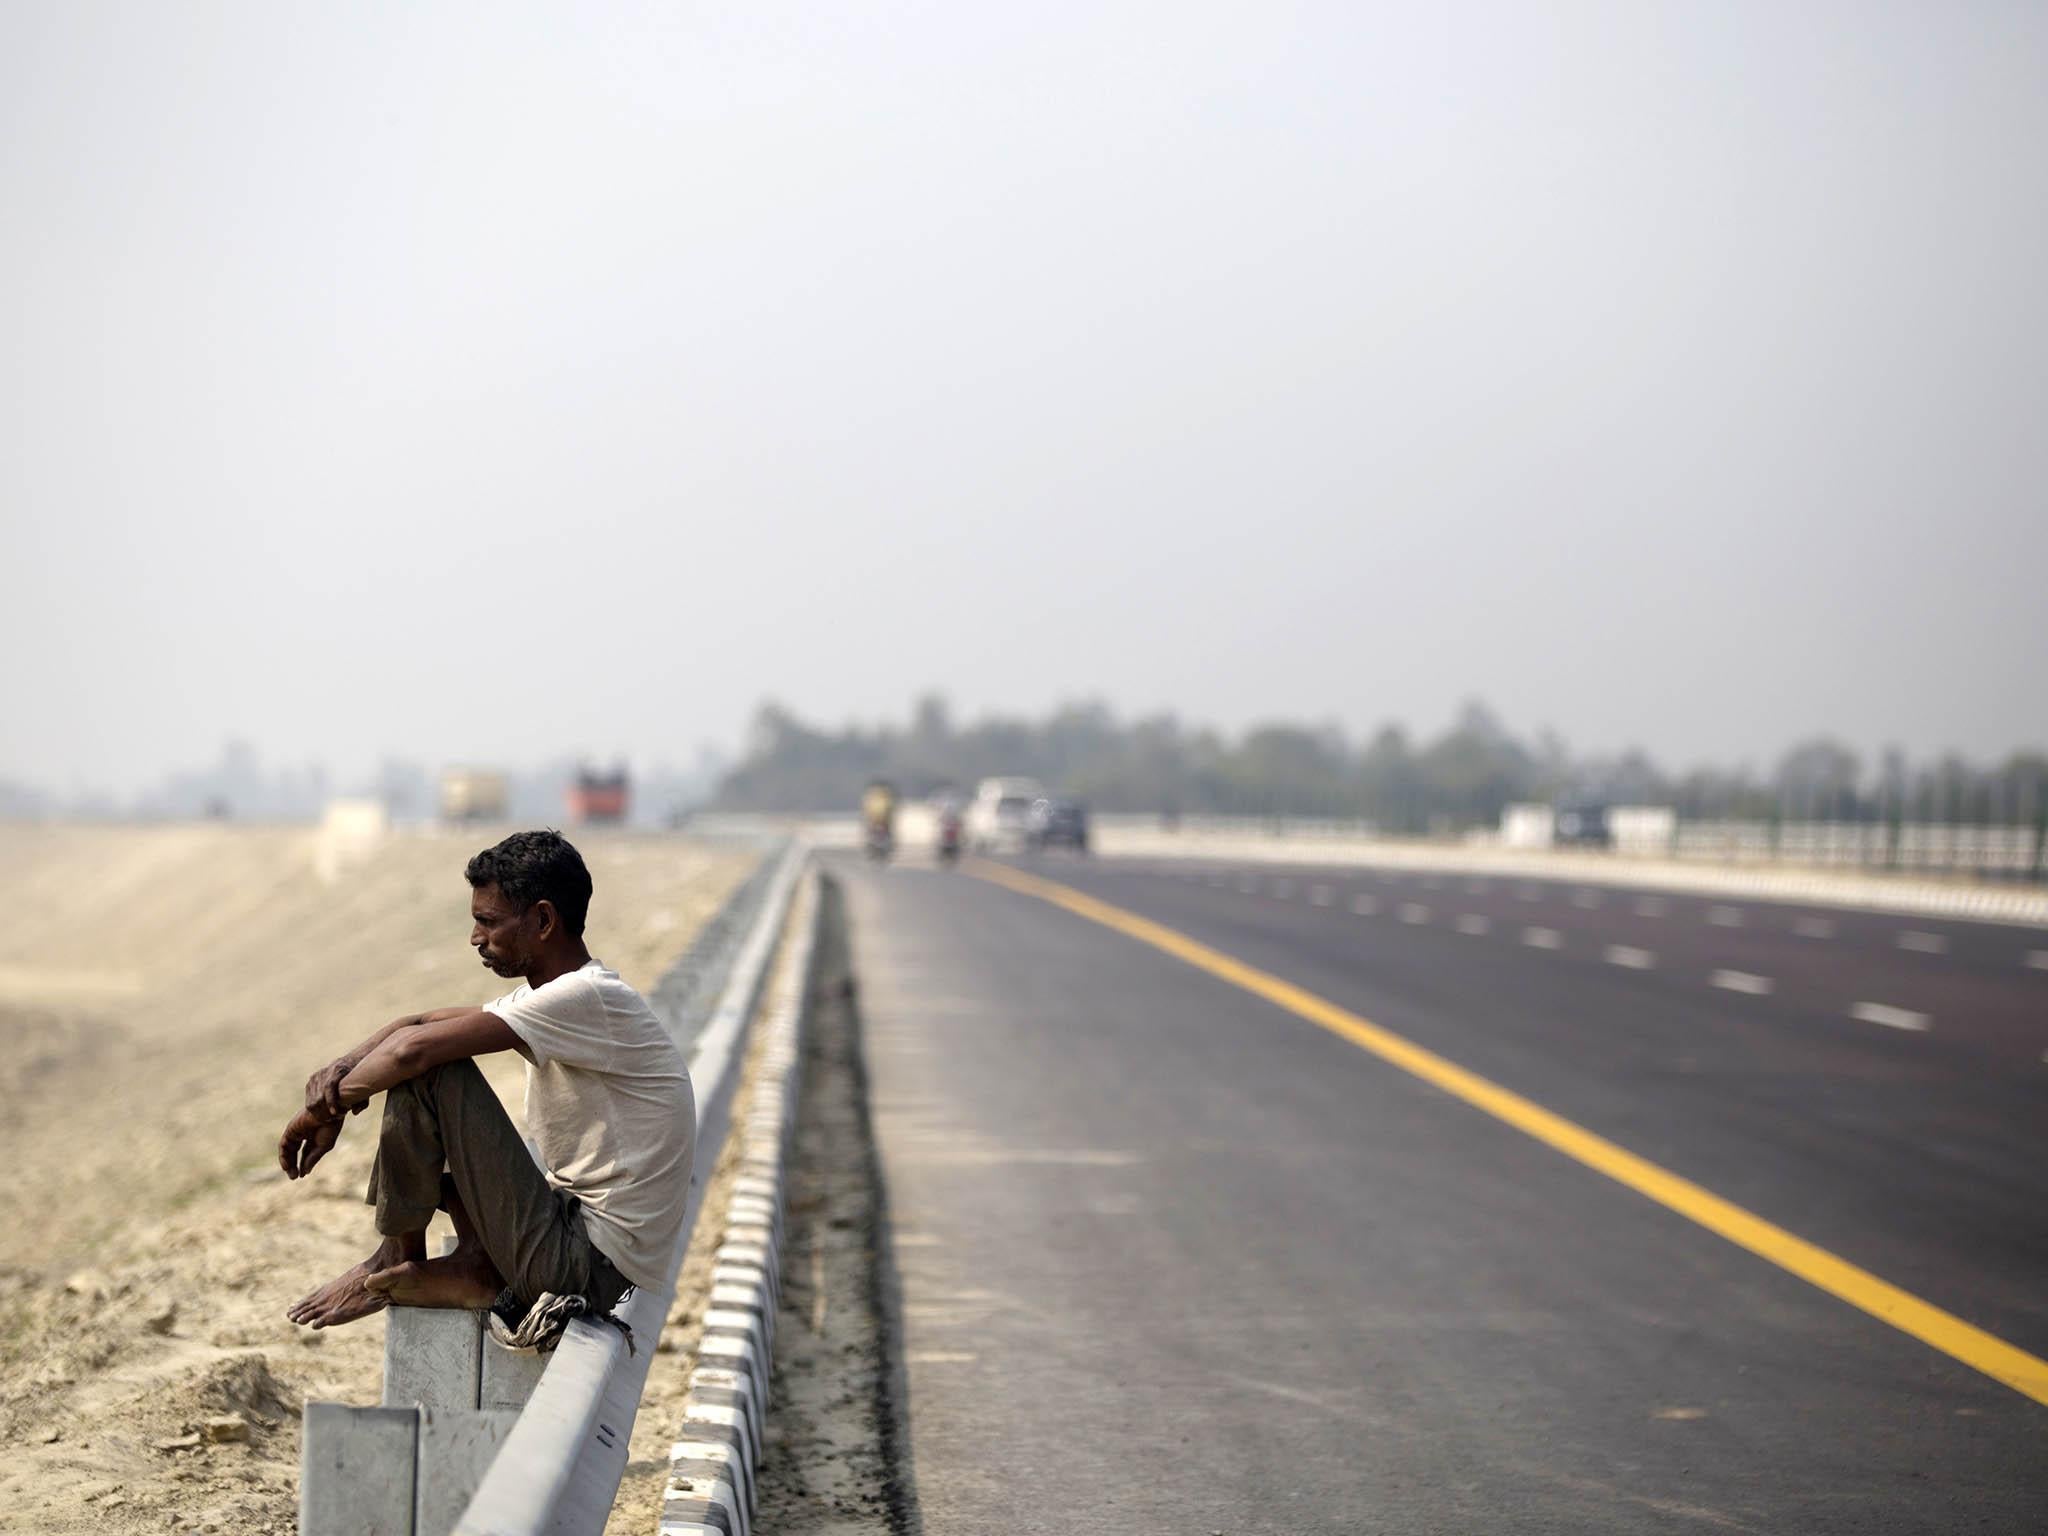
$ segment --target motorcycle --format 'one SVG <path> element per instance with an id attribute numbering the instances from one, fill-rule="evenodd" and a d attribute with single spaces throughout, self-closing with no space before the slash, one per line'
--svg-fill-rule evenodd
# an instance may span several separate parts
<path id="1" fill-rule="evenodd" d="M 937 851 L 941 865 L 951 865 L 957 862 L 962 850 L 962 820 L 957 812 L 950 811 L 940 816 L 938 824 Z"/>
<path id="2" fill-rule="evenodd" d="M 877 862 L 887 861 L 894 853 L 894 831 L 885 823 L 870 822 L 865 828 L 864 850 L 868 858 Z"/>

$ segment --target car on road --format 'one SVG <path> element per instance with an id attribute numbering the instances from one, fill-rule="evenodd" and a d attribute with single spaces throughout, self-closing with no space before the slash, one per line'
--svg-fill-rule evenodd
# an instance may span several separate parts
<path id="1" fill-rule="evenodd" d="M 1088 822 L 1085 806 L 1075 800 L 1046 798 L 1034 801 L 1027 814 L 1027 835 L 1030 846 L 1036 849 L 1063 846 L 1085 854 L 1088 850 Z"/>
<path id="2" fill-rule="evenodd" d="M 1557 845 L 1579 847 L 1604 848 L 1611 845 L 1606 804 L 1596 801 L 1563 801 L 1557 807 L 1554 826 L 1554 840 Z"/>
<path id="3" fill-rule="evenodd" d="M 981 781 L 965 818 L 966 832 L 970 845 L 978 852 L 1000 851 L 1005 848 L 1020 849 L 1028 845 L 1030 836 L 1029 818 L 1032 804 L 1046 798 L 1044 789 L 1035 779 L 1024 777 L 991 777 Z"/>

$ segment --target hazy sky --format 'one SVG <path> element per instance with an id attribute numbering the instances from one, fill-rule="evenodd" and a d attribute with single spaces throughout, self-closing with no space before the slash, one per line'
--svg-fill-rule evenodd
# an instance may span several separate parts
<path id="1" fill-rule="evenodd" d="M 2048 7 L 2036 4 L 1197 5 L 100 5 L 54 1 L 0 7 L 0 720 L 0 776 L 131 785 L 246 735 L 272 759 L 530 761 L 565 750 L 686 758 L 701 740 L 733 741 L 763 695 L 828 721 L 899 714 L 928 686 L 969 715 L 1084 696 L 1235 726 L 1271 717 L 1440 727 L 1467 694 L 1590 749 L 1640 742 L 1666 760 L 1767 758 L 1803 731 L 1988 753 L 2048 736 Z"/>

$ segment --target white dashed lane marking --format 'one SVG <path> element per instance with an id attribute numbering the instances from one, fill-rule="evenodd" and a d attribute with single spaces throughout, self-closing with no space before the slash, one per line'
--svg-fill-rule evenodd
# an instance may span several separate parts
<path id="1" fill-rule="evenodd" d="M 1734 970 L 1723 969 L 1714 971 L 1710 979 L 1710 985 L 1722 989 L 1753 995 L 1767 995 L 1774 990 L 1775 983 L 1771 978 Z"/>
<path id="2" fill-rule="evenodd" d="M 1858 1002 L 1849 1012 L 1857 1020 L 1908 1031 L 1925 1031 L 1932 1025 L 1930 1015 L 1874 1002 Z M 1776 989 L 1773 978 L 1722 968 L 1709 977 L 1710 986 L 1751 995 L 1769 995 Z M 1948 936 L 1923 930 L 1899 930 L 1893 939 L 1897 948 L 1913 953 L 1946 954 L 1952 945 Z M 1646 970 L 1656 967 L 1656 952 L 1634 946 L 1609 944 L 1602 951 L 1604 961 L 1624 968 Z M 1839 930 L 1833 918 L 1795 915 L 1790 928 L 1796 936 L 1819 939 L 1834 938 Z M 1521 929 L 1520 942 L 1527 947 L 1550 950 L 1563 948 L 1559 930 L 1534 926 Z M 1180 880 L 1224 890 L 1233 882 L 1230 871 L 1171 871 Z M 1704 914 L 1709 925 L 1731 928 L 1744 926 L 1747 918 L 1741 908 L 1715 904 Z M 1492 919 L 1482 914 L 1463 914 L 1453 921 L 1456 932 L 1481 937 L 1492 931 Z M 1669 911 L 1666 898 L 1652 895 L 1635 898 L 1632 909 L 1642 917 L 1661 917 Z M 1397 910 L 1400 921 L 1414 926 L 1428 923 L 1432 909 L 1418 903 L 1404 903 Z M 1337 894 L 1326 883 L 1309 886 L 1306 899 L 1318 908 L 1334 906 Z M 1377 915 L 1381 903 L 1363 892 L 1349 898 L 1349 910 L 1359 916 Z M 1591 909 L 1601 906 L 1602 892 L 1582 887 L 1569 898 L 1575 907 Z M 1285 877 L 1268 877 L 1267 887 L 1276 899 L 1291 899 L 1295 882 Z M 2026 968 L 2048 972 L 2048 948 L 2026 951 L 2021 962 Z M 1234 877 L 1238 892 L 1254 895 L 1261 887 L 1260 878 L 1247 874 Z M 1524 883 L 1514 892 L 1522 901 L 1541 901 L 1545 892 L 1536 884 Z M 1480 894 L 1490 888 L 1491 881 L 1475 878 L 1462 882 L 1467 891 Z M 1431 874 L 1420 879 L 1425 888 L 1441 889 L 1445 878 Z M 1391 883 L 1402 877 L 1393 870 L 1374 871 L 1378 880 Z"/>
<path id="3" fill-rule="evenodd" d="M 1897 933 L 1895 942 L 1900 949 L 1918 953 L 1943 954 L 1949 950 L 1949 940 L 1945 936 L 1930 932 L 1914 930 L 1907 930 Z"/>
<path id="4" fill-rule="evenodd" d="M 1850 1011 L 1851 1017 L 1860 1021 L 1908 1031 L 1925 1032 L 1932 1022 L 1930 1015 L 1874 1002 L 1859 1002 Z"/>

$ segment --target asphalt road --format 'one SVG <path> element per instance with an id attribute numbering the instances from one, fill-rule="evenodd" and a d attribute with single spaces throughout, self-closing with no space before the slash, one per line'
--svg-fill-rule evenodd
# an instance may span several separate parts
<path id="1" fill-rule="evenodd" d="M 1273 1004 L 1086 918 L 968 873 L 843 863 L 902 1312 L 911 1470 L 927 1531 L 2036 1531 L 2048 1529 L 2048 1408 Z M 1489 1078 L 2036 1356 L 2048 1351 L 2048 935 L 2031 930 L 1534 882 L 1047 859 L 1031 868 L 1282 978 Z"/>

